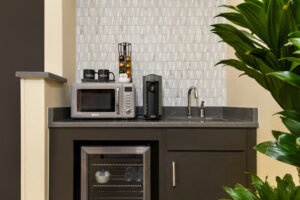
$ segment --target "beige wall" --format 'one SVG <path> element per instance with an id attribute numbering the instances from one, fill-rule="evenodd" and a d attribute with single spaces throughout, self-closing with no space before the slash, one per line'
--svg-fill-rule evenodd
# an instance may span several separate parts
<path id="1" fill-rule="evenodd" d="M 63 55 L 63 62 L 62 60 L 63 68 L 63 76 L 67 78 L 68 78 L 68 83 L 74 83 L 76 80 L 76 0 L 58 0 L 62 2 L 62 11 L 63 11 L 62 15 L 63 19 L 62 23 L 63 27 L 62 31 L 63 45 L 62 49 Z"/>
<path id="2" fill-rule="evenodd" d="M 45 0 L 45 72 L 50 72 L 64 77 L 68 79 L 68 83 L 65 84 L 66 90 L 65 96 L 69 101 L 70 95 L 70 91 L 66 88 L 69 88 L 69 84 L 75 82 L 76 78 L 76 0 Z"/>
<path id="3" fill-rule="evenodd" d="M 45 21 L 45 39 L 44 43 L 45 47 L 45 71 L 47 72 L 51 72 L 58 75 L 63 76 L 63 72 L 62 61 L 63 57 L 62 50 L 63 44 L 62 39 L 63 41 L 62 28 L 62 1 L 60 0 L 45 0 L 44 6 L 45 18 L 44 23 Z"/>
<path id="4" fill-rule="evenodd" d="M 253 80 L 245 76 L 240 77 L 241 72 L 231 67 L 227 67 L 227 102 L 228 106 L 258 107 L 259 111 L 259 120 L 260 126 L 258 130 L 258 137 L 257 142 L 259 143 L 265 141 L 272 141 L 274 140 L 270 131 L 274 129 L 281 130 L 285 130 L 285 128 L 278 116 L 273 116 L 273 114 L 281 110 L 268 91 L 265 90 Z M 275 176 L 282 176 L 287 173 L 291 173 L 293 176 L 295 181 L 298 181 L 297 173 L 295 168 L 291 166 L 272 159 L 262 154 L 258 153 L 257 168 L 258 166 L 258 175 L 262 178 L 269 175 L 269 180 L 271 183 L 275 183 Z M 234 58 L 234 52 L 232 48 L 228 47 L 228 51 L 227 52 L 228 58 Z M 242 0 L 228 0 L 228 4 L 238 4 Z"/>

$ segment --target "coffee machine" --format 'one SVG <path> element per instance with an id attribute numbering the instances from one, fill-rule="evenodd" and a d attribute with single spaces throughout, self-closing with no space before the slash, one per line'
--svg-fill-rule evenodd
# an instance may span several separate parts
<path id="1" fill-rule="evenodd" d="M 143 100 L 144 118 L 147 119 L 159 119 L 162 115 L 162 77 L 158 75 L 154 74 L 149 74 L 151 75 L 143 76 Z"/>

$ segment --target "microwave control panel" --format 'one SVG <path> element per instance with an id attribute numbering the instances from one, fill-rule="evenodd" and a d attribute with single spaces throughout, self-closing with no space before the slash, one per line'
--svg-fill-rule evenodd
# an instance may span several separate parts
<path id="1" fill-rule="evenodd" d="M 123 115 L 124 113 L 123 117 L 128 118 L 126 117 L 130 118 L 135 117 L 135 89 L 133 84 L 123 84 Z"/>

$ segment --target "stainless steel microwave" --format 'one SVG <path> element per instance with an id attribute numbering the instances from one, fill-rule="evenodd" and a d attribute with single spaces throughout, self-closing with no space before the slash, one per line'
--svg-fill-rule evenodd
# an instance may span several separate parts
<path id="1" fill-rule="evenodd" d="M 74 118 L 135 118 L 135 89 L 133 83 L 77 83 L 71 85 L 71 116 Z"/>

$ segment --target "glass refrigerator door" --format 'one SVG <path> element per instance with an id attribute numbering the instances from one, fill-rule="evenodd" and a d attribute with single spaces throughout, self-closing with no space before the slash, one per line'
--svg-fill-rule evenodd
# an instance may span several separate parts
<path id="1" fill-rule="evenodd" d="M 82 147 L 81 179 L 81 200 L 150 200 L 150 147 Z"/>

